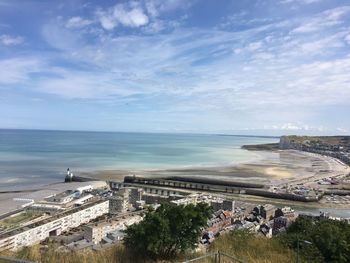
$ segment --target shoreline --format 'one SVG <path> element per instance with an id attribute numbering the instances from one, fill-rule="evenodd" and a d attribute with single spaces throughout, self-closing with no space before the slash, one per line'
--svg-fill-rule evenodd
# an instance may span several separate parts
<path id="1" fill-rule="evenodd" d="M 274 186 L 293 185 L 304 185 L 312 188 L 316 187 L 326 189 L 336 189 L 337 186 L 326 186 L 318 185 L 317 181 L 325 178 L 334 177 L 338 178 L 343 177 L 350 173 L 350 167 L 347 165 L 332 157 L 306 152 L 295 150 L 278 150 L 273 153 L 261 151 L 259 153 L 266 153 L 265 157 L 258 161 L 230 166 L 224 166 L 208 167 L 204 169 L 201 167 L 186 169 L 182 168 L 176 169 L 154 170 L 133 170 L 135 171 L 121 170 L 97 171 L 93 173 L 85 173 L 80 175 L 101 180 L 111 180 L 122 181 L 124 176 L 133 175 L 144 177 L 160 177 L 164 178 L 174 176 L 208 178 L 212 178 L 224 180 L 232 180 L 244 182 L 253 182 L 265 184 L 268 187 Z M 306 204 L 296 201 L 240 194 L 234 196 L 239 200 L 244 200 L 250 202 L 265 202 L 284 204 L 292 206 L 299 206 L 311 209 L 336 209 L 345 211 L 350 208 L 350 204 L 337 203 L 313 202 Z M 275 158 L 270 159 L 271 154 L 278 155 L 273 157 Z"/>
<path id="2" fill-rule="evenodd" d="M 101 170 L 85 172 L 80 172 L 80 176 L 103 180 L 121 180 L 126 176 L 134 175 L 138 176 L 153 177 L 186 176 L 201 177 L 216 177 L 223 180 L 230 180 L 234 179 L 240 181 L 249 180 L 253 179 L 268 185 L 273 184 L 281 184 L 297 182 L 312 178 L 318 178 L 338 176 L 341 174 L 345 175 L 350 172 L 350 167 L 331 157 L 305 152 L 294 150 L 281 150 L 273 152 L 261 151 L 257 152 L 263 158 L 256 158 L 248 162 L 243 162 L 235 165 L 183 167 L 167 169 L 121 169 Z"/>
<path id="3" fill-rule="evenodd" d="M 144 177 L 170 177 L 175 176 L 205 178 L 213 178 L 221 180 L 232 180 L 236 181 L 261 183 L 267 186 L 280 186 L 286 184 L 293 185 L 302 184 L 311 187 L 315 186 L 320 187 L 315 181 L 325 178 L 346 176 L 350 171 L 350 167 L 335 158 L 318 154 L 293 150 L 276 150 L 272 151 L 258 150 L 248 150 L 256 154 L 256 158 L 253 158 L 249 161 L 232 165 L 210 166 L 197 166 L 173 168 L 161 169 L 117 169 L 90 171 L 77 173 L 80 176 L 102 181 L 123 181 L 124 177 L 134 175 Z M 238 200 L 242 200 L 250 202 L 281 203 L 292 206 L 300 206 L 312 209 L 334 209 L 343 210 L 350 209 L 350 204 L 339 204 L 319 202 L 311 203 L 306 205 L 296 201 L 292 201 L 249 195 L 245 195 L 241 194 L 234 197 Z M 27 195 L 41 192 L 49 189 L 58 183 L 61 183 L 64 179 L 60 182 L 55 182 L 28 187 L 24 186 L 19 189 L 12 189 L 22 193 L 19 195 Z M 16 192 L 7 191 L 10 193 L 0 193 L 0 200 L 7 196 L 11 196 Z"/>

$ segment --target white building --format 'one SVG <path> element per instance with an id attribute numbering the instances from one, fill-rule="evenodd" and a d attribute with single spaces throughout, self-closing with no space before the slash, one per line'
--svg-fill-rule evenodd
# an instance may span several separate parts
<path id="1" fill-rule="evenodd" d="M 103 240 L 107 235 L 111 233 L 111 234 L 125 230 L 127 226 L 140 222 L 142 219 L 142 217 L 138 215 L 130 217 L 117 221 L 99 223 L 95 224 L 90 224 L 84 227 L 84 238 L 89 241 L 95 244 L 97 244 Z"/>
<path id="2" fill-rule="evenodd" d="M 109 212 L 109 200 L 105 201 L 99 201 L 85 206 L 79 207 L 49 218 L 6 233 L 0 235 L 0 251 L 7 250 L 16 250 L 24 246 L 29 246 L 44 240 L 50 236 L 56 236 L 72 228 L 75 228 Z"/>

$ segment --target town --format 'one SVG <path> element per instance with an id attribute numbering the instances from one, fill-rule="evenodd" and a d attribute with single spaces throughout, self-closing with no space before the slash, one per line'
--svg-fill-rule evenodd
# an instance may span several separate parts
<path id="1" fill-rule="evenodd" d="M 315 216 L 299 214 L 290 207 L 279 207 L 269 204 L 257 204 L 237 200 L 228 193 L 206 189 L 210 184 L 201 184 L 201 191 L 197 190 L 199 186 L 192 182 L 181 182 L 183 187 L 170 186 L 170 182 L 162 181 L 162 186 L 149 184 L 144 180 L 142 185 L 139 177 L 132 176 L 125 178 L 123 182 L 107 182 L 93 181 L 79 182 L 76 188 L 77 183 L 70 183 L 70 179 L 74 177 L 68 168 L 64 192 L 49 195 L 39 200 L 24 199 L 20 208 L 1 216 L 0 223 L 0 251 L 7 250 L 17 250 L 23 247 L 40 243 L 41 245 L 54 244 L 58 251 L 102 250 L 122 241 L 125 235 L 124 231 L 128 226 L 140 222 L 146 213 L 164 203 L 179 205 L 206 203 L 212 207 L 212 215 L 202 233 L 200 245 L 205 246 L 209 244 L 220 234 L 234 229 L 245 229 L 250 232 L 270 238 L 283 232 L 299 216 L 312 217 L 316 220 L 327 218 L 346 221 L 350 222 L 350 218 L 334 218 L 325 213 Z"/>
<path id="2" fill-rule="evenodd" d="M 280 138 L 279 149 L 293 149 L 308 152 L 315 153 L 328 156 L 338 159 L 346 164 L 350 165 L 350 140 L 349 136 L 324 136 L 320 137 L 314 136 L 283 136 Z"/>

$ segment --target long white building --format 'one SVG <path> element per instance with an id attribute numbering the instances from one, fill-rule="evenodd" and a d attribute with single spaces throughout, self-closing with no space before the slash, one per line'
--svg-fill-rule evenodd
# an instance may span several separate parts
<path id="1" fill-rule="evenodd" d="M 7 250 L 16 250 L 25 246 L 29 246 L 44 240 L 50 236 L 56 236 L 68 230 L 79 226 L 79 225 L 87 223 L 92 220 L 109 212 L 109 200 L 103 200 L 76 208 L 32 224 L 0 235 L 0 251 Z"/>

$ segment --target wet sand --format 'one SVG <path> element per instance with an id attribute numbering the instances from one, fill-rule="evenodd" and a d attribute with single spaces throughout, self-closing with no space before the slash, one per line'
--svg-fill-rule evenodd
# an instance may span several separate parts
<path id="1" fill-rule="evenodd" d="M 219 178 L 223 180 L 262 183 L 267 185 L 298 184 L 321 187 L 331 187 L 318 185 L 314 182 L 322 178 L 333 177 L 343 177 L 350 173 L 350 167 L 333 158 L 325 156 L 309 153 L 291 150 L 280 150 L 278 151 L 263 151 L 255 152 L 262 157 L 252 161 L 235 165 L 220 166 L 212 167 L 190 167 L 166 169 L 140 170 L 108 170 L 80 173 L 79 175 L 85 177 L 89 177 L 100 180 L 110 180 L 123 181 L 124 177 L 132 175 L 150 177 L 166 177 L 175 176 L 192 177 Z M 0 215 L 20 207 L 24 203 L 20 202 L 15 202 L 13 198 L 21 198 L 39 200 L 50 194 L 66 190 L 67 187 L 71 188 L 82 183 L 74 183 L 70 184 L 54 184 L 42 186 L 36 192 L 29 189 L 24 189 L 23 193 L 0 193 Z M 259 202 L 282 203 L 286 205 L 299 204 L 298 202 L 243 195 L 236 195 L 235 199 L 251 202 Z M 302 205 L 311 208 L 329 208 L 346 209 L 350 208 L 350 204 L 333 204 L 316 202 Z"/>
<path id="2" fill-rule="evenodd" d="M 170 169 L 138 170 L 108 170 L 82 173 L 79 175 L 103 180 L 117 180 L 122 181 L 124 177 L 132 175 L 150 177 L 167 177 L 174 176 L 219 178 L 223 180 L 228 180 L 243 181 L 262 183 L 268 185 L 278 185 L 288 183 L 307 183 L 322 178 L 337 176 L 344 176 L 350 172 L 350 168 L 331 157 L 291 150 L 270 151 L 263 151 L 255 152 L 262 157 L 252 162 L 234 165 L 210 167 L 190 167 Z"/>
<path id="3" fill-rule="evenodd" d="M 287 183 L 290 185 L 301 184 L 313 187 L 334 187 L 332 186 L 320 186 L 315 181 L 325 178 L 332 177 L 343 177 L 350 173 L 350 167 L 333 158 L 316 154 L 292 150 L 278 150 L 280 151 L 268 152 L 258 151 L 263 157 L 250 163 L 243 163 L 231 166 L 209 167 L 199 167 L 156 170 L 120 170 L 98 171 L 91 173 L 83 173 L 80 175 L 96 178 L 102 180 L 115 180 L 122 181 L 125 176 L 130 175 L 156 177 L 178 176 L 191 177 L 219 178 L 223 180 L 230 180 L 246 182 L 262 183 L 268 185 L 283 185 Z M 333 209 L 339 214 L 346 215 L 346 211 L 350 209 L 350 204 L 334 204 L 319 202 L 302 203 L 288 200 L 276 199 L 247 195 L 237 195 L 231 195 L 237 200 L 252 203 L 270 203 L 281 206 L 286 205 L 291 206 L 296 208 L 300 206 L 304 209 L 309 210 L 320 211 L 326 209 Z"/>

